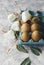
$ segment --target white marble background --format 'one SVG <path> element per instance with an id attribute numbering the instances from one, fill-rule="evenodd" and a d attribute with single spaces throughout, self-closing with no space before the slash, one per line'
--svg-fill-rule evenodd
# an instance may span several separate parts
<path id="1" fill-rule="evenodd" d="M 37 56 L 35 56 L 34 54 L 32 54 L 32 52 L 30 50 L 29 47 L 27 48 L 29 52 L 29 54 L 25 54 L 25 53 L 20 52 L 16 49 L 16 45 L 15 44 L 17 43 L 15 41 L 14 35 L 13 35 L 11 30 L 9 31 L 9 27 L 11 26 L 11 22 L 8 21 L 7 17 L 10 13 L 18 11 L 17 12 L 20 12 L 20 10 L 25 10 L 26 8 L 31 10 L 44 10 L 44 0 L 0 0 L 0 65 L 20 65 L 21 62 L 23 61 L 25 58 L 29 56 L 31 58 L 32 64 L 31 65 L 44 65 L 44 47 L 41 47 L 42 50 L 42 54 L 40 56 L 37 57 Z M 7 33 L 5 34 L 5 32 Z M 10 34 L 9 33 L 10 32 Z M 10 51 L 8 52 L 8 51 Z M 9 32 L 8 32 L 9 31 Z M 8 33 L 7 32 L 8 32 Z M 7 36 L 6 36 L 7 35 Z"/>

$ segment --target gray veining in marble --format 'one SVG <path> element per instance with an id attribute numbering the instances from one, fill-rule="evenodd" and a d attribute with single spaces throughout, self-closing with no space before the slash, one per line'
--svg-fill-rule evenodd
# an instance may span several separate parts
<path id="1" fill-rule="evenodd" d="M 39 56 L 38 57 L 33 54 L 32 53 L 29 48 L 25 47 L 28 49 L 29 53 L 30 54 L 26 54 L 21 52 L 19 52 L 16 48 L 15 42 L 16 43 L 14 39 L 14 35 L 10 33 L 12 33 L 13 32 L 7 33 L 5 34 L 7 35 L 6 37 L 3 31 L 4 29 L 6 29 L 4 30 L 8 32 L 9 30 L 10 25 L 11 27 L 11 22 L 9 22 L 7 18 L 10 13 L 18 11 L 20 12 L 20 10 L 30 9 L 31 10 L 42 10 L 40 11 L 44 10 L 44 0 L 0 0 L 0 65 L 20 65 L 20 64 L 25 58 L 29 56 L 31 58 L 32 62 L 32 64 L 30 65 L 44 65 L 44 47 L 41 47 L 42 51 L 42 54 Z M 9 34 L 9 38 L 8 36 Z M 9 50 L 10 48 L 10 52 Z M 8 51 L 9 51 L 9 52 L 8 53 Z"/>

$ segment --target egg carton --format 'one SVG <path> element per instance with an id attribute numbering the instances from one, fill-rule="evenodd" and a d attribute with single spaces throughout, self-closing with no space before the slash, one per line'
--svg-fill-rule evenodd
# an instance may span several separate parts
<path id="1" fill-rule="evenodd" d="M 43 33 L 43 38 L 41 39 L 37 42 L 36 42 L 31 39 L 27 42 L 23 42 L 19 37 L 18 44 L 22 45 L 26 45 L 35 46 L 43 46 L 44 44 L 44 11 L 33 11 L 29 10 L 29 13 L 34 16 L 38 16 L 40 19 L 40 23 L 42 28 L 41 31 L 42 35 Z"/>

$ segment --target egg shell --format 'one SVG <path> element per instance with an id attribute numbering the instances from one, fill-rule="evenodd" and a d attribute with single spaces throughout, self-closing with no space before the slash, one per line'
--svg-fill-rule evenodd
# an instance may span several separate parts
<path id="1" fill-rule="evenodd" d="M 22 25 L 21 28 L 21 32 L 29 32 L 31 29 L 31 25 L 27 23 L 26 23 Z"/>
<path id="2" fill-rule="evenodd" d="M 41 39 L 41 33 L 39 31 L 35 31 L 31 34 L 33 35 L 31 36 L 34 41 L 37 42 Z"/>
<path id="3" fill-rule="evenodd" d="M 32 15 L 27 11 L 24 11 L 22 14 L 22 21 L 26 22 L 27 20 L 31 20 Z"/>
<path id="4" fill-rule="evenodd" d="M 40 30 L 40 25 L 36 23 L 35 23 L 31 25 L 31 30 L 32 32 L 36 30 Z"/>
<path id="5" fill-rule="evenodd" d="M 33 17 L 31 21 L 32 25 L 34 23 L 39 23 L 40 19 L 37 17 Z"/>
<path id="6" fill-rule="evenodd" d="M 21 36 L 21 40 L 25 42 L 29 41 L 30 38 L 30 34 L 27 32 L 23 32 Z"/>
<path id="7" fill-rule="evenodd" d="M 26 23 L 31 24 L 31 21 L 29 20 L 25 22 L 23 21 L 21 21 L 21 25 L 25 24 Z"/>
<path id="8" fill-rule="evenodd" d="M 27 22 L 21 21 L 21 25 L 25 24 Z"/>

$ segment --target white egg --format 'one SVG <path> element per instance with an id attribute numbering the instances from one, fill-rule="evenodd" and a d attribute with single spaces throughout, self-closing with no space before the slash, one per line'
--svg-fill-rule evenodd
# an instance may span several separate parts
<path id="1" fill-rule="evenodd" d="M 19 25 L 19 21 L 16 21 L 12 24 L 11 29 L 15 31 L 20 31 Z"/>
<path id="2" fill-rule="evenodd" d="M 28 11 L 24 11 L 22 14 L 22 19 L 25 23 L 27 20 L 30 20 L 32 16 Z"/>
<path id="3" fill-rule="evenodd" d="M 8 15 L 8 20 L 13 22 L 16 18 L 16 15 L 12 13 L 13 14 Z"/>

